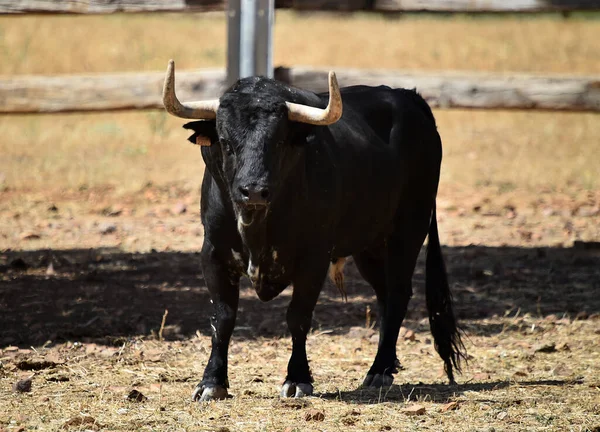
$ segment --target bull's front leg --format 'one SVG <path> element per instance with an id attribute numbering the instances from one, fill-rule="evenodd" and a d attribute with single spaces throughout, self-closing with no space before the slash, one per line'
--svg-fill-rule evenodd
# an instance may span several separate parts
<path id="1" fill-rule="evenodd" d="M 312 259 L 308 262 L 298 267 L 300 274 L 294 278 L 292 299 L 287 312 L 287 321 L 293 342 L 292 353 L 288 365 L 287 376 L 281 390 L 281 397 L 301 397 L 313 394 L 313 381 L 308 362 L 306 350 L 306 339 L 311 326 L 313 311 L 316 304 L 326 276 L 329 264 L 328 256 L 320 260 Z"/>
<path id="2" fill-rule="evenodd" d="M 209 360 L 204 372 L 203 379 L 197 386 L 192 395 L 193 400 L 206 401 L 216 399 L 223 399 L 227 397 L 228 379 L 228 350 L 231 337 L 234 329 L 239 299 L 239 275 L 234 267 L 224 254 L 220 254 L 206 237 L 201 252 L 201 263 L 205 281 L 208 288 L 214 312 L 211 316 L 212 340 L 212 348 Z"/>

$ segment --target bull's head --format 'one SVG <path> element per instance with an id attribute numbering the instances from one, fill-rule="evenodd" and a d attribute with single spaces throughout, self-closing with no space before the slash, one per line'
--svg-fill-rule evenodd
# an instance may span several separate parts
<path id="1" fill-rule="evenodd" d="M 290 122 L 324 126 L 332 124 L 339 120 L 342 114 L 342 100 L 334 71 L 329 73 L 329 102 L 325 109 L 286 101 L 280 87 L 262 88 L 258 91 L 249 91 L 238 83 L 219 99 L 181 103 L 175 95 L 174 63 L 171 59 L 168 66 L 163 93 L 163 103 L 168 112 L 180 118 L 216 121 L 216 140 L 221 148 L 222 167 L 231 197 L 238 207 L 248 210 L 265 207 L 277 197 L 279 186 L 294 165 L 302 151 L 300 140 L 306 139 L 306 134 L 301 139 L 293 133 Z"/>

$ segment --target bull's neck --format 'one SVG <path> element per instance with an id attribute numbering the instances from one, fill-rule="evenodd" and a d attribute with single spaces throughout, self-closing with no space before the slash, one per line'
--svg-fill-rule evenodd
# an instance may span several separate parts
<path id="1" fill-rule="evenodd" d="M 274 201 L 270 204 L 269 208 L 248 214 L 238 214 L 237 227 L 242 239 L 244 245 L 247 249 L 253 262 L 258 263 L 266 257 L 271 257 L 273 247 L 279 248 L 282 244 L 295 244 L 294 234 L 296 230 L 292 228 L 298 223 L 296 215 L 292 209 L 298 208 L 298 197 L 293 194 L 291 196 L 285 195 Z"/>
<path id="2" fill-rule="evenodd" d="M 239 209 L 236 211 L 238 232 L 253 261 L 257 262 L 267 255 L 271 254 L 271 248 L 285 244 L 295 244 L 296 240 L 294 236 L 298 231 L 296 226 L 304 221 L 298 219 L 298 211 L 306 207 L 305 197 L 306 191 L 306 169 L 305 164 L 306 160 L 303 156 L 298 162 L 294 170 L 295 175 L 288 175 L 277 186 L 279 193 L 274 196 L 268 208 L 245 213 Z"/>

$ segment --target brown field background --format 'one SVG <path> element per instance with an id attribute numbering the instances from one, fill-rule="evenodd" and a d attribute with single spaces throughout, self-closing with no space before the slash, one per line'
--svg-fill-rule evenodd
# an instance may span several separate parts
<path id="1" fill-rule="evenodd" d="M 474 70 L 478 71 L 583 74 L 597 74 L 600 69 L 599 20 L 552 17 L 491 19 L 463 16 L 439 18 L 419 17 L 392 19 L 379 15 L 327 15 L 278 12 L 275 29 L 275 64 L 426 70 Z M 71 189 L 109 184 L 128 193 L 148 184 L 182 183 L 194 187 L 200 183 L 201 161 L 197 149 L 186 144 L 186 133 L 179 127 L 184 122 L 157 111 L 46 115 L 0 116 L 0 185 L 21 190 L 42 188 Z M 175 58 L 179 68 L 223 67 L 225 63 L 225 22 L 221 14 L 0 17 L 0 74 L 58 74 L 164 70 L 168 58 Z M 506 189 L 548 187 L 598 188 L 598 165 L 594 156 L 600 154 L 600 122 L 597 114 L 435 110 L 445 148 L 442 182 L 473 186 L 497 184 Z"/>
<path id="2" fill-rule="evenodd" d="M 277 397 L 292 347 L 284 319 L 289 290 L 269 304 L 262 304 L 248 286 L 241 290 L 240 310 L 229 358 L 232 399 L 196 405 L 189 400 L 210 352 L 209 298 L 196 255 L 204 239 L 197 208 L 203 167 L 198 149 L 187 143 L 182 121 L 156 111 L 81 114 L 0 116 L 0 432 L 33 430 L 172 431 L 486 431 L 600 431 L 600 255 L 597 248 L 600 237 L 600 114 L 490 111 L 435 110 L 445 154 L 438 204 L 438 221 L 457 313 L 465 330 L 469 361 L 456 386 L 447 386 L 428 328 L 425 309 L 423 256 L 414 275 L 415 294 L 397 348 L 403 367 L 391 388 L 372 391 L 359 387 L 377 348 L 376 301 L 350 259 L 346 272 L 349 302 L 343 302 L 328 282 L 318 302 L 308 340 L 308 354 L 315 380 L 316 397 L 289 401 Z M 414 16 L 390 19 L 377 15 L 327 15 L 278 12 L 275 30 L 275 64 L 427 70 L 468 70 L 513 73 L 599 74 L 600 68 L 600 19 L 548 17 Z M 0 17 L 0 75 L 91 73 L 163 70 L 171 57 L 181 69 L 225 66 L 225 23 L 221 14 L 189 15 L 153 15 Z M 32 379 L 31 392 L 15 392 L 12 385 L 24 378 Z M 148 398 L 140 402 L 127 397 L 133 388 Z M 168 308 L 162 341 L 161 321 Z"/>

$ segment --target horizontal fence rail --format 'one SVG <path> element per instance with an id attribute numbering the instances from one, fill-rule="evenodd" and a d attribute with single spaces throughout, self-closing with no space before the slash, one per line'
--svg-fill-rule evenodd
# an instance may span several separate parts
<path id="1" fill-rule="evenodd" d="M 433 107 L 487 109 L 529 109 L 590 112 L 600 112 L 600 76 L 551 76 L 507 75 L 472 73 L 427 73 L 385 70 L 335 69 L 341 86 L 362 84 L 369 85 L 384 85 L 401 88 L 415 88 Z M 0 78 L 0 113 L 46 113 L 100 111 L 135 109 L 162 109 L 161 95 L 164 72 L 101 75 L 55 76 L 19 76 L 11 78 Z M 176 88 L 181 100 L 194 100 L 219 97 L 225 89 L 226 76 L 223 68 L 197 71 L 178 71 L 176 75 Z M 327 91 L 327 70 L 308 67 L 277 68 L 275 77 L 292 85 L 316 92 Z"/>
<path id="2" fill-rule="evenodd" d="M 507 75 L 465 72 L 444 73 L 390 71 L 384 70 L 342 69 L 337 72 L 341 85 L 387 85 L 394 88 L 403 88 L 416 89 L 433 107 L 450 108 L 506 109 L 531 109 L 569 111 L 585 111 L 600 112 L 600 76 L 577 77 L 573 76 L 559 76 Z M 327 75 L 325 70 L 320 71 L 309 68 L 292 68 L 290 72 L 290 82 L 295 86 L 316 91 L 326 91 Z"/>
<path id="3" fill-rule="evenodd" d="M 165 12 L 200 12 L 224 10 L 225 1 L 219 0 L 0 0 L 0 14 L 44 13 L 49 14 L 104 14 L 122 12 L 134 13 Z"/>
<path id="4" fill-rule="evenodd" d="M 48 76 L 17 76 L 10 78 L 0 79 L 0 113 L 48 113 L 123 110 L 130 109 L 151 109 L 162 108 L 161 95 L 165 72 L 152 72 L 150 73 L 137 73 Z M 181 99 L 212 97 L 219 95 L 225 87 L 225 71 L 220 68 L 198 71 L 178 71 L 176 76 L 177 82 L 177 91 L 181 93 Z"/>
<path id="5" fill-rule="evenodd" d="M 380 12 L 453 12 L 476 13 L 548 12 L 565 12 L 581 10 L 600 10 L 600 0 L 276 0 L 276 7 L 303 10 L 373 11 Z M 0 0 L 0 14 L 44 13 L 101 14 L 120 12 L 140 13 L 157 12 L 201 12 L 219 10 L 224 10 L 226 2 L 222 0 Z"/>

